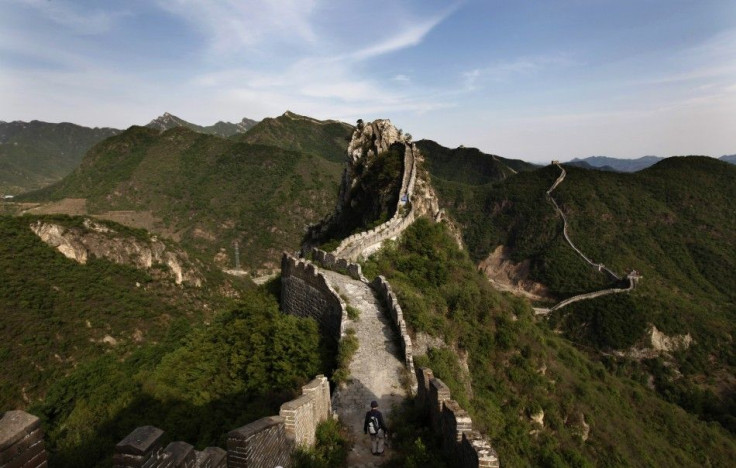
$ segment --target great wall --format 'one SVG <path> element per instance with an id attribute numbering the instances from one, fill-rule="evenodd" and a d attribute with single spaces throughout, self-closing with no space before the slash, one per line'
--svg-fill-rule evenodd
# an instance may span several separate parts
<path id="1" fill-rule="evenodd" d="M 348 158 L 369 157 L 397 143 L 404 143 L 404 165 L 400 195 L 394 216 L 390 220 L 374 229 L 346 238 L 332 254 L 314 249 L 310 254 L 314 262 L 284 254 L 282 258 L 281 285 L 282 309 L 286 313 L 315 318 L 323 334 L 338 341 L 352 328 L 360 345 L 349 367 L 350 379 L 331 394 L 328 380 L 320 375 L 302 388 L 302 396 L 282 404 L 278 415 L 266 417 L 229 432 L 227 436 L 227 450 L 214 446 L 199 451 L 186 442 L 176 441 L 163 446 L 164 430 L 151 426 L 138 427 L 116 445 L 113 459 L 115 468 L 203 468 L 291 466 L 291 453 L 296 447 L 314 445 L 317 424 L 334 416 L 347 427 L 356 443 L 348 457 L 348 466 L 381 466 L 370 453 L 362 431 L 364 415 L 371 400 L 378 400 L 390 428 L 392 406 L 414 395 L 416 403 L 429 415 L 433 431 L 441 442 L 443 452 L 460 468 L 491 468 L 500 466 L 499 460 L 489 441 L 473 429 L 471 417 L 452 399 L 448 387 L 427 368 L 414 368 L 412 341 L 397 298 L 387 280 L 380 276 L 369 283 L 354 260 L 377 251 L 384 241 L 396 237 L 413 222 L 418 212 L 439 216 L 436 201 L 418 200 L 414 193 L 417 176 L 418 151 L 386 119 L 358 127 L 348 150 Z M 0 468 L 40 468 L 48 465 L 43 440 L 43 433 L 38 418 L 22 411 L 7 411 L 0 418 Z M 347 313 L 348 303 L 359 310 L 359 318 L 351 319 Z"/>
<path id="2" fill-rule="evenodd" d="M 552 203 L 556 211 L 563 220 L 563 235 L 566 241 L 575 252 L 587 263 L 599 272 L 604 272 L 612 279 L 620 282 L 623 278 L 601 263 L 596 263 L 589 258 L 578 248 L 573 243 L 568 233 L 568 221 L 566 216 L 557 203 L 551 193 L 565 180 L 566 172 L 558 161 L 552 161 L 552 164 L 557 166 L 562 171 L 553 184 L 546 192 L 547 199 Z M 568 298 L 560 302 L 549 308 L 534 308 L 535 315 L 546 315 L 552 312 L 575 302 L 592 299 L 610 294 L 629 292 L 634 289 L 641 277 L 634 269 L 624 277 L 629 283 L 627 288 L 611 288 L 578 295 Z"/>

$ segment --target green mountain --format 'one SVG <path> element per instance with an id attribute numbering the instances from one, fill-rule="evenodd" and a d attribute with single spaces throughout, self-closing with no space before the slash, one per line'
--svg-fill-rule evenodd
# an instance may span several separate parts
<path id="1" fill-rule="evenodd" d="M 244 135 L 235 137 L 239 141 L 255 144 L 260 144 L 277 147 L 282 149 L 320 156 L 330 161 L 344 163 L 347 147 L 353 127 L 345 123 L 332 120 L 321 121 L 287 111 L 282 115 L 275 118 L 267 118 L 257 124 Z"/>
<path id="2" fill-rule="evenodd" d="M 264 143 L 222 138 L 177 127 L 162 133 L 146 127 L 133 127 L 95 147 L 72 174 L 57 184 L 21 199 L 43 201 L 71 198 L 85 199 L 87 213 L 121 221 L 178 240 L 210 260 L 215 259 L 221 267 L 233 267 L 233 242 L 238 241 L 243 266 L 249 269 L 277 269 L 281 251 L 297 247 L 307 225 L 324 217 L 334 206 L 342 165 L 332 161 L 335 155 L 345 151 L 351 126 L 281 117 L 274 122 L 287 121 L 274 127 L 268 122 L 260 123 L 253 131 L 264 125 L 269 129 L 268 136 L 283 145 L 277 146 L 263 136 Z M 321 132 L 327 132 L 332 138 L 326 140 Z"/>
<path id="3" fill-rule="evenodd" d="M 484 153 L 475 148 L 460 147 L 453 149 L 446 148 L 431 140 L 421 140 L 415 143 L 425 157 L 427 169 L 434 179 L 459 182 L 469 185 L 479 185 L 502 180 L 520 171 L 534 170 L 537 166 L 520 160 L 514 160 Z"/>
<path id="4" fill-rule="evenodd" d="M 629 294 L 618 294 L 575 303 L 551 314 L 550 321 L 576 343 L 615 372 L 652 384 L 661 396 L 706 419 L 718 421 L 732 431 L 736 431 L 736 397 L 734 336 L 736 244 L 736 221 L 732 201 L 736 195 L 736 167 L 708 157 L 679 157 L 666 159 L 649 168 L 633 174 L 603 172 L 566 166 L 567 176 L 552 194 L 568 218 L 570 235 L 576 246 L 590 258 L 621 274 L 635 268 L 644 276 L 637 288 Z M 562 234 L 562 223 L 545 194 L 561 172 L 555 165 L 534 171 L 520 173 L 495 184 L 479 186 L 458 183 L 441 185 L 438 191 L 443 203 L 463 226 L 463 237 L 474 260 L 478 263 L 502 245 L 509 249 L 508 260 L 519 265 L 526 261 L 527 279 L 545 285 L 551 298 L 559 299 L 618 285 L 585 263 L 566 243 Z"/>
<path id="5" fill-rule="evenodd" d="M 643 277 L 634 291 L 577 302 L 543 316 L 536 315 L 528 300 L 497 291 L 477 269 L 498 264 L 521 279 L 519 288 L 541 284 L 536 306 L 546 307 L 574 295 L 623 285 L 586 264 L 563 239 L 562 221 L 546 193 L 561 174 L 558 166 L 539 167 L 466 148 L 447 149 L 427 139 L 416 143 L 426 161 L 418 170 L 417 186 L 426 185 L 428 171 L 440 202 L 460 230 L 465 249 L 459 249 L 447 226 L 421 218 L 382 251 L 362 263 L 365 276 L 386 275 L 400 301 L 414 346 L 416 365 L 431 367 L 497 450 L 504 466 L 729 466 L 736 452 L 736 352 L 732 342 L 736 329 L 736 217 L 733 210 L 735 167 L 709 157 L 669 158 L 636 173 L 603 172 L 564 165 L 566 177 L 551 194 L 567 217 L 569 236 L 588 257 L 621 274 L 636 268 Z M 73 172 L 61 181 L 2 206 L 5 211 L 30 210 L 24 202 L 43 203 L 35 211 L 62 211 L 71 203 L 92 217 L 42 216 L 0 217 L 0 363 L 0 407 L 23 407 L 42 417 L 53 466 L 110 466 L 111 447 L 138 425 L 153 424 L 198 447 L 223 444 L 225 431 L 277 411 L 315 373 L 329 374 L 336 364 L 314 322 L 285 316 L 278 311 L 278 280 L 260 288 L 219 271 L 232 265 L 233 242 L 237 240 L 243 265 L 250 270 L 274 270 L 282 250 L 298 250 L 307 226 L 333 212 L 352 126 L 287 113 L 225 138 L 178 125 L 168 130 L 135 126 L 96 145 Z M 395 202 L 401 161 L 391 148 L 361 167 L 362 178 L 353 185 L 355 226 L 369 226 L 386 218 Z M 434 441 L 419 421 L 404 421 L 396 431 L 396 450 L 408 464 L 431 459 L 426 466 L 443 466 L 441 456 L 427 458 Z M 133 228 L 100 219 L 119 219 Z M 148 262 L 139 259 L 163 251 Z"/>
<path id="6" fill-rule="evenodd" d="M 244 133 L 258 123 L 255 120 L 244 118 L 238 123 L 233 123 L 220 121 L 210 126 L 200 126 L 186 121 L 167 112 L 153 120 L 145 126 L 156 129 L 162 132 L 179 127 L 184 127 L 199 133 L 215 135 L 222 137 L 229 137 L 237 134 Z"/>
<path id="7" fill-rule="evenodd" d="M 71 172 L 80 162 L 87 151 L 97 143 L 121 131 L 110 128 L 90 128 L 68 123 L 49 123 L 34 120 L 30 122 L 15 121 L 11 122 L 0 122 L 0 194 L 14 195 L 43 187 L 59 180 Z"/>
<path id="8" fill-rule="evenodd" d="M 565 467 L 678 466 L 729 466 L 736 452 L 736 439 L 720 425 L 704 422 L 661 398 L 649 388 L 646 378 L 632 379 L 625 368 L 630 362 L 600 356 L 578 348 L 546 321 L 535 317 L 526 301 L 494 290 L 486 279 L 479 275 L 466 252 L 461 251 L 445 226 L 421 218 L 403 234 L 400 240 L 365 263 L 364 272 L 369 278 L 377 274 L 386 275 L 396 293 L 412 336 L 423 337 L 414 341 L 415 365 L 428 367 L 450 387 L 453 397 L 472 417 L 474 427 L 490 438 L 503 466 Z M 417 424 L 409 431 L 397 429 L 399 447 L 411 453 L 403 466 L 410 466 L 411 460 L 431 458 L 423 466 L 457 466 L 456 460 L 448 460 L 442 465 L 440 456 L 428 458 L 421 442 L 432 441 L 421 421 L 402 421 L 402 425 Z M 419 342 L 434 343 L 426 353 L 419 356 Z"/>

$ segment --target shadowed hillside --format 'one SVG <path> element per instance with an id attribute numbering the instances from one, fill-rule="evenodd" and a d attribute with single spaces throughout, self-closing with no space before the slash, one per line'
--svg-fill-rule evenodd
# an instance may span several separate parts
<path id="1" fill-rule="evenodd" d="M 550 319 L 578 344 L 607 353 L 606 363 L 611 369 L 644 381 L 651 378 L 662 396 L 708 419 L 716 419 L 733 431 L 736 412 L 734 372 L 735 357 L 732 337 L 736 331 L 733 321 L 736 256 L 736 218 L 732 201 L 736 195 L 736 168 L 711 158 L 700 157 L 670 158 L 635 174 L 610 173 L 567 167 L 567 178 L 553 193 L 570 224 L 569 232 L 576 245 L 588 256 L 622 274 L 633 267 L 645 277 L 633 293 L 576 303 L 555 313 Z M 508 246 L 512 262 L 530 261 L 528 278 L 544 285 L 559 299 L 609 286 L 607 278 L 585 264 L 564 241 L 560 221 L 544 194 L 560 172 L 555 166 L 549 166 L 533 172 L 520 173 L 497 184 L 475 187 L 458 183 L 439 187 L 440 198 L 464 227 L 464 238 L 474 259 L 479 262 L 499 245 Z M 676 340 L 663 348 L 657 332 Z"/>
<path id="2" fill-rule="evenodd" d="M 0 194 L 9 194 L 14 195 L 43 187 L 59 180 L 71 172 L 80 162 L 87 151 L 96 143 L 121 131 L 110 128 L 90 128 L 68 123 L 48 123 L 34 120 L 30 122 L 0 122 Z"/>
<path id="3" fill-rule="evenodd" d="M 434 179 L 440 179 L 444 181 L 454 181 L 469 185 L 481 185 L 502 180 L 520 171 L 534 170 L 538 166 L 519 160 L 514 160 L 483 153 L 475 148 L 459 147 L 455 149 L 446 148 L 430 140 L 421 140 L 415 143 L 425 157 L 427 169 Z"/>

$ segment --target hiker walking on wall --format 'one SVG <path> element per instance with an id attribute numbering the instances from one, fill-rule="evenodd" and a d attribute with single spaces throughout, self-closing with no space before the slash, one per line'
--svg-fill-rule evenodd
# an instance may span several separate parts
<path id="1" fill-rule="evenodd" d="M 372 454 L 379 456 L 383 454 L 386 431 L 387 431 L 382 414 L 378 409 L 378 404 L 375 400 L 370 403 L 371 410 L 366 413 L 364 425 L 364 434 L 370 434 Z"/>

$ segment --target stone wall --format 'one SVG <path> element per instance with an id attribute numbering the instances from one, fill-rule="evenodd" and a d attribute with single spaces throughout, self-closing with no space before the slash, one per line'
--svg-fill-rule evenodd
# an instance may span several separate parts
<path id="1" fill-rule="evenodd" d="M 185 442 L 178 441 L 169 443 L 164 449 L 162 442 L 165 433 L 161 429 L 151 426 L 143 426 L 135 429 L 124 439 L 116 445 L 113 460 L 113 467 L 119 468 L 227 468 L 227 459 L 225 450 L 215 447 L 209 447 L 202 451 L 195 451 L 193 446 Z"/>
<path id="2" fill-rule="evenodd" d="M 317 248 L 313 248 L 311 252 L 313 261 L 322 267 L 328 269 L 344 273 L 356 280 L 366 282 L 367 280 L 362 273 L 362 268 L 360 264 L 354 263 L 346 259 L 336 257 L 334 254 L 326 252 Z"/>
<path id="3" fill-rule="evenodd" d="M 20 410 L 14 410 L 0 414 L 0 468 L 39 468 L 48 466 L 42 430 L 39 418 Z"/>
<path id="4" fill-rule="evenodd" d="M 302 397 L 283 404 L 280 409 L 280 415 L 284 420 L 286 431 L 294 440 L 297 445 L 306 446 L 312 446 L 315 442 L 315 432 L 317 423 L 326 419 L 332 413 L 328 378 L 319 376 L 302 388 L 303 393 Z"/>
<path id="5" fill-rule="evenodd" d="M 288 466 L 290 462 L 290 455 L 295 446 L 294 440 L 287 434 L 284 418 L 277 416 L 263 418 L 233 431 L 228 434 L 227 443 L 228 448 L 227 463 L 227 468 L 272 468 L 276 466 Z"/>
<path id="6" fill-rule="evenodd" d="M 401 346 L 404 354 L 404 359 L 405 365 L 410 375 L 412 392 L 417 393 L 418 389 L 414 366 L 412 341 L 409 335 L 400 304 L 395 294 L 391 289 L 390 285 L 386 279 L 382 276 L 377 276 L 370 284 L 371 288 L 376 291 L 379 298 L 383 303 L 389 316 L 400 335 Z"/>
<path id="7" fill-rule="evenodd" d="M 368 231 L 355 234 L 343 240 L 334 252 L 335 256 L 357 261 L 360 256 L 367 256 L 379 250 L 384 241 L 396 237 L 414 221 L 415 217 L 414 210 L 410 201 L 412 197 L 417 175 L 416 153 L 419 153 L 415 145 L 405 144 L 404 161 L 404 170 L 402 176 L 402 184 L 395 212 L 392 218 L 386 222 Z M 408 201 L 402 201 L 405 196 Z M 406 206 L 410 207 L 407 212 Z"/>
<path id="8" fill-rule="evenodd" d="M 455 466 L 462 468 L 499 468 L 500 464 L 498 457 L 490 442 L 478 432 L 474 430 L 472 420 L 468 414 L 456 401 L 452 400 L 450 390 L 441 380 L 434 377 L 431 369 L 421 367 L 416 369 L 416 375 L 418 386 L 416 401 L 419 406 L 428 412 L 432 430 L 441 442 L 442 450 L 448 458 L 456 461 Z"/>
<path id="9" fill-rule="evenodd" d="M 265 417 L 228 433 L 227 440 L 227 451 L 216 447 L 210 447 L 198 452 L 188 443 L 176 441 L 163 448 L 164 431 L 151 425 L 137 428 L 115 447 L 113 462 L 115 468 L 270 468 L 280 465 L 287 468 L 291 463 L 291 454 L 295 447 L 301 445 L 310 446 L 314 444 L 317 424 L 331 416 L 332 412 L 328 379 L 320 374 L 302 388 L 302 396 L 282 405 L 278 416 Z M 8 465 L 9 468 L 44 466 L 40 465 Z M 6 433 L 0 429 L 0 434 Z"/>
<path id="10" fill-rule="evenodd" d="M 344 324 L 347 319 L 346 305 L 337 292 L 332 288 L 316 266 L 308 261 L 301 260 L 284 253 L 282 259 L 281 286 L 281 297 L 282 309 L 286 313 L 303 317 L 311 317 L 316 320 L 324 336 L 333 337 L 338 343 L 344 331 Z"/>

